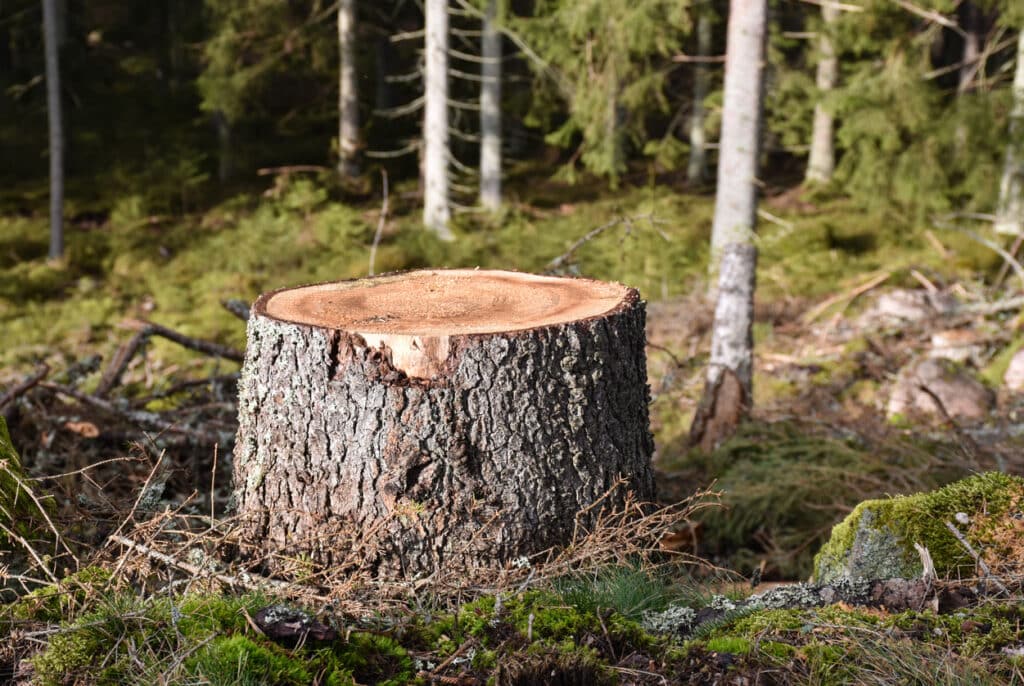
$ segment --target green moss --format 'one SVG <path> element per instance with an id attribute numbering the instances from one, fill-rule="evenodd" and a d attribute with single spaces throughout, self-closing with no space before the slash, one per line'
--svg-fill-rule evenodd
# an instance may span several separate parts
<path id="1" fill-rule="evenodd" d="M 335 653 L 338 663 L 353 674 L 357 682 L 380 684 L 384 686 L 395 686 L 410 682 L 416 674 L 413 662 L 408 653 L 395 639 L 389 636 L 358 632 L 350 635 L 349 640 L 337 649 Z"/>
<path id="2" fill-rule="evenodd" d="M 946 526 L 946 522 L 953 522 L 956 514 L 961 511 L 970 515 L 984 511 L 993 516 L 1006 510 L 1015 496 L 1024 493 L 1024 480 L 1001 473 L 987 473 L 965 479 L 931 492 L 879 500 L 868 500 L 857 506 L 851 514 L 833 529 L 831 537 L 815 557 L 815 576 L 820 580 L 830 580 L 847 573 L 847 564 L 856 540 L 866 562 L 864 569 L 870 571 L 883 564 L 891 565 L 892 576 L 912 577 L 920 574 L 921 568 L 913 543 L 917 542 L 928 548 L 938 575 L 954 574 L 959 566 L 970 562 L 966 552 Z"/>
<path id="3" fill-rule="evenodd" d="M 705 645 L 706 649 L 712 652 L 720 653 L 741 654 L 746 654 L 750 652 L 752 645 L 749 640 L 741 637 L 736 637 L 727 636 L 707 640 Z"/>
<path id="4" fill-rule="evenodd" d="M 57 584 L 48 585 L 35 590 L 21 597 L 7 607 L 11 617 L 20 620 L 30 620 L 46 622 L 57 622 L 73 618 L 79 608 L 102 592 L 111 579 L 111 575 L 109 571 L 100 567 L 90 566 L 66 577 Z"/>
<path id="5" fill-rule="evenodd" d="M 216 638 L 186 661 L 186 671 L 189 675 L 213 686 L 258 686 L 264 684 L 271 684 L 303 686 L 312 682 L 312 676 L 303 663 L 282 650 L 259 644 L 244 635 Z"/>

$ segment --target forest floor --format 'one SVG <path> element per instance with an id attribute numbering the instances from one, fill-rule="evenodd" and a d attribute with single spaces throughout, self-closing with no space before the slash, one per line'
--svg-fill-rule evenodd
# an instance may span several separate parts
<path id="1" fill-rule="evenodd" d="M 80 208 L 68 231 L 69 259 L 47 264 L 44 219 L 11 211 L 0 219 L 0 389 L 24 389 L 0 405 L 36 496 L 50 501 L 41 531 L 7 530 L 9 549 L 0 560 L 9 595 L 0 611 L 0 680 L 48 683 L 488 683 L 1024 683 L 1024 601 L 1017 578 L 1006 578 L 1009 593 L 937 613 L 923 609 L 894 611 L 843 604 L 819 608 L 743 609 L 738 600 L 773 583 L 806 579 L 830 529 L 864 499 L 930 490 L 978 472 L 1024 473 L 1024 398 L 1002 386 L 1010 358 L 1024 344 L 1018 308 L 998 304 L 1020 292 L 1017 275 L 967 227 L 909 219 L 894 210 L 854 208 L 845 199 L 768 189 L 760 228 L 754 415 L 735 437 L 710 454 L 687 449 L 686 433 L 702 384 L 712 310 L 702 296 L 713 198 L 656 186 L 605 192 L 545 183 L 497 218 L 460 217 L 455 244 L 438 243 L 418 229 L 413 192 L 394 191 L 382 221 L 377 198 L 342 204 L 309 178 L 282 177 L 264 194 L 243 194 L 197 215 L 165 216 L 148 213 L 143 198 L 125 198 L 105 209 Z M 557 559 L 458 588 L 389 586 L 309 569 L 271 586 L 231 564 L 228 452 L 235 425 L 234 395 L 245 324 L 221 303 L 285 285 L 366 275 L 376 229 L 383 235 L 373 268 L 378 272 L 425 266 L 480 266 L 579 274 L 634 284 L 648 301 L 648 358 L 660 499 L 669 508 L 640 528 L 615 525 L 575 559 Z M 946 330 L 970 332 L 964 371 L 990 389 L 992 402 L 978 418 L 888 412 L 889 399 L 905 365 L 933 353 Z M 880 296 L 899 290 L 957 303 L 914 319 L 894 319 L 879 312 Z M 714 619 L 686 630 L 659 628 L 652 618 L 674 607 L 715 608 Z M 280 602 L 308 613 L 275 623 L 265 610 Z M 598 234 L 573 250 L 574 242 L 596 228 Z"/>

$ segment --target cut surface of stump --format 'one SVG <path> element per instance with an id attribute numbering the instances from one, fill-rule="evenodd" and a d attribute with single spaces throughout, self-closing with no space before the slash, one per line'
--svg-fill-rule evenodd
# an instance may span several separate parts
<path id="1" fill-rule="evenodd" d="M 636 291 L 619 284 L 486 270 L 426 270 L 281 290 L 263 295 L 253 306 L 240 390 L 239 431 L 234 454 L 235 504 L 250 551 L 335 565 L 364 561 L 375 573 L 391 577 L 425 576 L 448 564 L 452 568 L 495 567 L 570 541 L 576 526 L 591 527 L 601 509 L 619 507 L 630 490 L 640 501 L 653 499 L 644 343 L 644 306 Z"/>

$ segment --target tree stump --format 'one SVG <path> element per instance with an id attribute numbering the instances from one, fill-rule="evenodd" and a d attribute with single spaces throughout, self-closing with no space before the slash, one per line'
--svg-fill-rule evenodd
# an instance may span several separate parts
<path id="1" fill-rule="evenodd" d="M 592 526 L 600 509 L 621 506 L 629 490 L 642 502 L 653 498 L 644 330 L 644 306 L 637 291 L 619 284 L 483 270 L 429 270 L 280 290 L 261 296 L 253 306 L 239 397 L 239 429 L 234 455 L 234 498 L 244 542 L 261 553 L 301 557 L 323 565 L 340 565 L 357 549 L 375 574 L 393 578 L 425 576 L 440 568 L 495 567 L 569 541 L 577 523 Z"/>

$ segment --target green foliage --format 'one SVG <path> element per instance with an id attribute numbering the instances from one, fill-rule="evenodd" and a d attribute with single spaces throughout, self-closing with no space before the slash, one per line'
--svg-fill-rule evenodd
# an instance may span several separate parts
<path id="1" fill-rule="evenodd" d="M 4 608 L 0 616 L 8 614 L 12 620 L 38 621 L 54 623 L 74 618 L 80 609 L 103 593 L 111 578 L 110 572 L 102 567 L 89 566 L 66 577 L 56 584 L 51 584 L 31 591 Z"/>
<path id="2" fill-rule="evenodd" d="M 564 147 L 580 146 L 580 160 L 589 171 L 616 181 L 625 169 L 625 144 L 630 140 L 642 148 L 646 139 L 644 118 L 650 113 L 669 109 L 665 91 L 668 58 L 680 50 L 682 42 L 690 28 L 690 19 L 685 4 L 663 0 L 586 0 L 579 2 L 545 0 L 536 4 L 532 17 L 513 19 L 513 26 L 520 30 L 547 64 L 539 70 L 542 78 L 554 74 L 558 93 L 568 105 L 568 116 L 560 127 L 547 135 L 548 142 Z M 536 110 L 553 102 L 542 96 L 534 101 L 536 120 L 551 120 Z"/>
<path id="3" fill-rule="evenodd" d="M 186 670 L 189 675 L 213 686 L 257 686 L 270 683 L 286 686 L 300 686 L 311 683 L 312 677 L 301 662 L 283 651 L 261 645 L 246 636 L 234 635 L 216 638 L 186 661 Z"/>
<path id="4" fill-rule="evenodd" d="M 582 612 L 589 613 L 611 610 L 633 621 L 641 621 L 645 612 L 661 610 L 680 594 L 669 580 L 639 567 L 625 566 L 606 569 L 583 576 L 565 578 L 555 581 L 555 587 L 565 602 Z"/>

